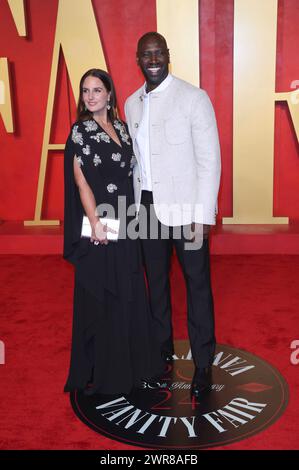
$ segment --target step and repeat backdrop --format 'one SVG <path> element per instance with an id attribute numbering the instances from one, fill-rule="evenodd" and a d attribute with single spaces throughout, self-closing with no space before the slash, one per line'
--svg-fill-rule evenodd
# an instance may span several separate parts
<path id="1" fill-rule="evenodd" d="M 158 31 L 166 37 L 170 49 L 172 73 L 206 90 L 214 104 L 220 135 L 223 169 L 219 201 L 219 220 L 226 224 L 288 224 L 291 220 L 299 218 L 299 144 L 299 65 L 297 49 L 298 40 L 299 0 L 33 0 L 0 0 L 1 31 L 0 40 L 0 147 L 2 182 L 0 189 L 0 220 L 22 220 L 27 225 L 57 225 L 63 218 L 63 147 L 71 125 L 74 120 L 80 78 L 88 68 L 98 67 L 109 71 L 115 81 L 120 115 L 124 118 L 123 107 L 125 99 L 142 84 L 142 77 L 135 60 L 136 46 L 139 37 L 147 31 Z"/>

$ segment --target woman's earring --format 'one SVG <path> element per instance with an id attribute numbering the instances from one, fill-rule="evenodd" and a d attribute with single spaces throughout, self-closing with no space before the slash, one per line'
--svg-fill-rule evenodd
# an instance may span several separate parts
<path id="1" fill-rule="evenodd" d="M 110 110 L 111 108 L 110 101 L 108 101 L 107 104 L 107 110 Z"/>

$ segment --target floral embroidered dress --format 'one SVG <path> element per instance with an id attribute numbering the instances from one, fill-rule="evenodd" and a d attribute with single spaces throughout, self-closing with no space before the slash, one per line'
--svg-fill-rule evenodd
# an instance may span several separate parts
<path id="1" fill-rule="evenodd" d="M 78 162 L 86 180 L 94 194 L 97 206 L 101 204 L 108 204 L 114 208 L 116 217 L 120 219 L 120 232 L 123 233 L 129 223 L 133 221 L 133 215 L 126 217 L 126 208 L 134 203 L 132 179 L 132 169 L 135 159 L 133 155 L 132 144 L 125 124 L 116 119 L 113 124 L 121 145 L 117 144 L 99 125 L 96 121 L 91 119 L 74 124 L 66 144 L 64 164 L 65 195 L 64 242 L 64 258 L 75 265 L 75 275 L 72 346 L 69 376 L 64 391 L 84 389 L 91 380 L 97 392 L 109 394 L 129 393 L 135 385 L 139 384 L 141 379 L 159 374 L 163 369 L 158 347 L 152 341 L 151 326 L 142 266 L 139 241 L 125 237 L 105 245 L 95 245 L 87 238 L 81 238 L 81 230 L 84 211 L 74 178 L 73 165 L 74 157 Z M 122 211 L 118 206 L 120 196 L 122 201 Z"/>

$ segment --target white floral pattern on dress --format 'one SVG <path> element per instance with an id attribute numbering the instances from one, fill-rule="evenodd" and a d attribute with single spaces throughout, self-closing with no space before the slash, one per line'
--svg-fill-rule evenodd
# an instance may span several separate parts
<path id="1" fill-rule="evenodd" d="M 121 159 L 121 154 L 119 153 L 113 153 L 112 156 L 112 160 L 115 161 L 119 162 Z"/>
<path id="2" fill-rule="evenodd" d="M 116 130 L 117 128 L 120 132 L 120 136 L 122 141 L 126 143 L 127 145 L 131 145 L 129 140 L 130 138 L 126 131 L 126 130 L 125 126 L 120 122 L 121 121 L 115 120 L 113 124 Z"/>
<path id="3" fill-rule="evenodd" d="M 82 133 L 78 132 L 78 125 L 76 125 L 73 127 L 72 134 L 72 138 L 73 142 L 78 144 L 83 145 L 84 141 L 83 143 Z"/>
<path id="4" fill-rule="evenodd" d="M 84 165 L 82 159 L 82 157 L 81 156 L 77 156 L 76 154 L 76 159 L 80 167 Z"/>
<path id="5" fill-rule="evenodd" d="M 95 140 L 99 143 L 101 141 L 103 141 L 107 143 L 110 143 L 110 139 L 109 135 L 104 132 L 100 132 L 93 136 L 90 136 L 90 139 L 94 139 Z"/>
<path id="6" fill-rule="evenodd" d="M 109 193 L 112 193 L 118 189 L 116 185 L 112 183 L 111 182 L 108 186 L 107 184 L 107 189 Z"/>
<path id="7" fill-rule="evenodd" d="M 85 155 L 90 155 L 91 151 L 90 150 L 90 146 L 88 145 L 86 145 L 82 150 Z"/>
<path id="8" fill-rule="evenodd" d="M 127 145 L 131 145 L 129 141 L 129 136 L 124 129 L 121 129 L 120 132 L 121 140 L 127 144 Z"/>
<path id="9" fill-rule="evenodd" d="M 113 124 L 115 128 L 116 129 L 120 130 L 123 126 L 123 125 L 120 121 L 116 120 L 115 119 Z"/>
<path id="10" fill-rule="evenodd" d="M 129 177 L 132 176 L 133 173 L 131 169 L 128 174 Z"/>
<path id="11" fill-rule="evenodd" d="M 125 167 L 125 162 L 123 162 L 125 161 L 121 162 L 120 167 L 123 168 Z"/>
<path id="12" fill-rule="evenodd" d="M 94 165 L 95 166 L 97 166 L 102 163 L 101 159 L 99 155 L 95 154 L 93 159 Z"/>
<path id="13" fill-rule="evenodd" d="M 86 132 L 96 131 L 98 128 L 98 126 L 95 121 L 89 120 L 88 121 L 84 121 L 83 123 L 85 127 Z"/>

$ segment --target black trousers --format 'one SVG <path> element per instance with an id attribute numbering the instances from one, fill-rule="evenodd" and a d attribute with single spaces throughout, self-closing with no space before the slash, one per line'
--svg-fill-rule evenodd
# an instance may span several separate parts
<path id="1" fill-rule="evenodd" d="M 185 250 L 185 238 L 176 239 L 173 235 L 174 231 L 171 227 L 166 229 L 171 237 L 163 239 L 162 234 L 165 227 L 159 222 L 154 214 L 153 208 L 149 211 L 153 202 L 152 192 L 142 191 L 141 203 L 146 209 L 146 215 L 140 211 L 139 226 L 144 263 L 148 284 L 150 305 L 155 335 L 162 350 L 173 353 L 173 332 L 171 318 L 171 305 L 169 276 L 170 262 L 173 246 L 175 247 L 177 256 L 183 271 L 187 290 L 187 314 L 189 338 L 193 359 L 197 367 L 210 367 L 214 358 L 215 346 L 214 309 L 210 278 L 210 268 L 209 245 L 208 240 L 204 240 L 201 248 L 196 250 Z M 152 239 L 149 235 L 150 227 L 152 223 L 157 223 L 159 228 L 159 239 Z M 143 238 L 146 231 L 147 237 Z"/>

